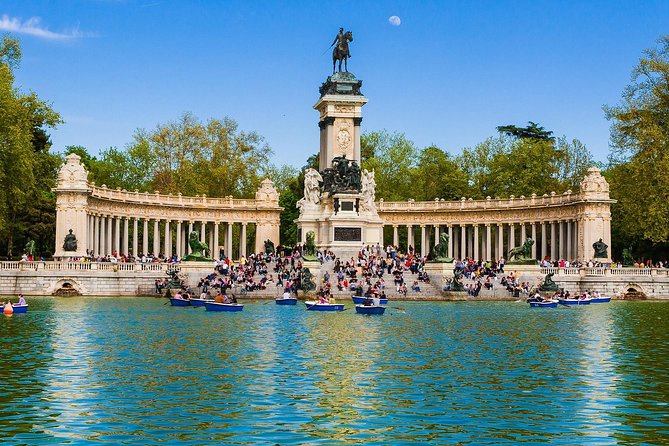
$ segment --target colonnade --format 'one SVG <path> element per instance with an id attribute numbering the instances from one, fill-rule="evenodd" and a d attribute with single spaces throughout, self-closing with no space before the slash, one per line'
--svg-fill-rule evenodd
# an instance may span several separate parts
<path id="1" fill-rule="evenodd" d="M 533 239 L 532 257 L 536 259 L 549 259 L 554 260 L 563 259 L 572 261 L 577 258 L 578 222 L 572 218 L 567 220 L 509 223 L 492 223 L 478 224 L 462 223 L 405 225 L 393 224 L 392 244 L 396 246 L 406 243 L 405 247 L 411 246 L 422 256 L 428 255 L 431 249 L 438 243 L 442 233 L 448 233 L 448 255 L 457 259 L 473 258 L 475 260 L 497 260 L 508 255 L 510 250 L 523 244 L 529 238 Z M 405 226 L 407 231 L 406 240 L 400 240 L 399 233 L 400 226 Z"/>
<path id="2" fill-rule="evenodd" d="M 233 222 L 223 223 L 219 222 L 172 220 L 168 219 L 115 216 L 96 214 L 87 214 L 87 245 L 94 256 L 119 255 L 132 255 L 136 256 L 152 254 L 169 256 L 176 255 L 180 257 L 190 253 L 189 234 L 193 231 L 198 231 L 200 241 L 208 245 L 213 258 L 219 258 L 221 248 L 225 256 L 238 258 L 247 255 L 247 234 L 251 233 L 249 226 L 256 227 L 255 223 L 242 222 L 238 223 Z M 233 248 L 236 244 L 238 249 L 233 254 Z M 235 226 L 239 228 L 233 232 Z"/>

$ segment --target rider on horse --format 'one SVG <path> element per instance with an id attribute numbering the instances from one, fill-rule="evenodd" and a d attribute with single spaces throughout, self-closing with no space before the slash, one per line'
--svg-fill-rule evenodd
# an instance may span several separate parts
<path id="1" fill-rule="evenodd" d="M 347 38 L 344 32 L 344 28 L 341 27 L 338 34 L 331 45 L 332 48 L 336 43 L 339 53 L 342 57 L 345 56 L 351 57 L 349 49 L 348 44 Z"/>

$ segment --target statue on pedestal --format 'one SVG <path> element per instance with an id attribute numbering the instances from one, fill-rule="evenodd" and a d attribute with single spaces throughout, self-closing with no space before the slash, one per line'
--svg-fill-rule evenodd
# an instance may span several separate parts
<path id="1" fill-rule="evenodd" d="M 558 291 L 559 289 L 558 285 L 552 280 L 554 273 L 550 273 L 545 276 L 544 281 L 538 290 L 547 292 L 548 291 Z"/>
<path id="2" fill-rule="evenodd" d="M 73 233 L 73 229 L 69 229 L 69 233 L 65 236 L 64 241 L 63 247 L 64 251 L 76 251 L 77 249 L 77 241 L 76 237 Z"/>
<path id="3" fill-rule="evenodd" d="M 332 158 L 332 167 L 328 168 L 323 171 L 323 190 L 333 194 L 338 193 L 353 193 L 360 192 L 362 188 L 360 167 L 355 160 L 348 160 L 345 154 Z"/>
<path id="4" fill-rule="evenodd" d="M 448 256 L 448 250 L 449 240 L 448 233 L 443 232 L 440 236 L 440 242 L 432 248 L 431 257 L 431 261 L 438 263 L 453 263 L 454 259 Z"/>
<path id="5" fill-rule="evenodd" d="M 509 264 L 532 264 L 536 263 L 536 260 L 532 258 L 531 251 L 535 241 L 528 237 L 522 245 L 522 246 L 511 249 L 508 253 L 507 260 Z"/>
<path id="6" fill-rule="evenodd" d="M 191 253 L 183 257 L 183 261 L 214 261 L 209 256 L 210 250 L 207 244 L 200 241 L 198 231 L 192 231 L 189 235 L 188 241 L 191 251 Z"/>
<path id="7" fill-rule="evenodd" d="M 375 178 L 375 172 L 373 171 L 364 170 L 362 176 L 361 188 L 362 198 L 362 205 L 363 209 L 370 210 L 375 210 L 375 189 L 376 185 Z"/>
<path id="8" fill-rule="evenodd" d="M 300 210 L 306 205 L 314 205 L 320 203 L 320 183 L 324 181 L 319 172 L 312 168 L 305 171 L 304 188 L 304 197 L 298 201 L 297 206 Z"/>
<path id="9" fill-rule="evenodd" d="M 339 67 L 338 71 L 341 72 L 342 61 L 344 61 L 345 71 L 348 72 L 347 65 L 347 61 L 349 57 L 351 57 L 348 45 L 348 42 L 353 40 L 352 32 L 348 31 L 344 34 L 344 28 L 340 28 L 339 33 L 338 33 L 330 47 L 334 47 L 332 55 L 333 65 L 333 75 L 335 71 L 336 62 L 339 61 Z"/>
<path id="10" fill-rule="evenodd" d="M 608 253 L 607 251 L 608 245 L 602 241 L 601 237 L 597 242 L 593 243 L 594 254 L 594 258 L 608 258 Z"/>

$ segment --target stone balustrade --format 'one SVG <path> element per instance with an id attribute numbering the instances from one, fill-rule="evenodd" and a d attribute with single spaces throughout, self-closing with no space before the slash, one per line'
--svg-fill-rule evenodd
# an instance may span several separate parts
<path id="1" fill-rule="evenodd" d="M 51 271 L 98 271 L 121 272 L 127 271 L 138 272 L 148 272 L 152 273 L 161 272 L 166 272 L 170 264 L 166 263 L 131 263 L 109 262 L 79 262 L 57 261 L 47 261 L 43 262 L 39 261 L 34 262 L 14 261 L 0 261 L 0 271 L 36 271 L 40 270 Z"/>

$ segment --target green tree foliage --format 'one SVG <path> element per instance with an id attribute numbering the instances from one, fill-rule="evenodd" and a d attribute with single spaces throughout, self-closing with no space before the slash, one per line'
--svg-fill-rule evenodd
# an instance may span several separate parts
<path id="1" fill-rule="evenodd" d="M 551 140 L 555 139 L 552 135 L 553 131 L 548 131 L 536 123 L 529 121 L 527 127 L 519 127 L 512 125 L 498 126 L 497 129 L 500 133 L 520 139 L 532 139 Z"/>
<path id="2" fill-rule="evenodd" d="M 605 108 L 606 117 L 611 121 L 611 140 L 613 165 L 608 176 L 611 186 L 611 195 L 619 201 L 613 208 L 614 216 L 613 223 L 615 232 L 625 235 L 630 242 L 639 243 L 645 240 L 655 243 L 665 243 L 669 241 L 669 159 L 669 36 L 663 36 L 659 41 L 658 47 L 645 50 L 638 64 L 632 71 L 631 82 L 623 92 L 622 99 L 618 105 Z"/>
<path id="3" fill-rule="evenodd" d="M 36 221 L 35 215 L 45 210 L 55 209 L 55 200 L 49 189 L 55 184 L 55 168 L 58 164 L 58 159 L 48 152 L 50 145 L 49 137 L 45 129 L 54 126 L 60 122 L 60 116 L 51 109 L 50 105 L 38 98 L 35 93 L 24 94 L 14 87 L 14 77 L 12 69 L 18 66 L 21 55 L 20 46 L 17 39 L 4 36 L 0 44 L 0 186 L 3 192 L 0 196 L 0 230 L 8 257 L 13 255 L 15 242 L 22 242 L 29 234 L 25 234 L 29 229 L 38 242 L 47 238 L 34 232 L 39 229 L 30 225 Z M 47 226 L 52 225 L 47 218 L 43 224 Z M 37 247 L 42 251 L 48 247 L 42 245 Z"/>
<path id="4" fill-rule="evenodd" d="M 137 167 L 152 166 L 151 189 L 164 193 L 191 195 L 205 194 L 209 196 L 219 197 L 231 195 L 237 197 L 252 197 L 263 178 L 269 165 L 269 158 L 272 153 L 262 137 L 256 133 L 239 131 L 237 122 L 229 118 L 219 119 L 210 119 L 206 122 L 202 122 L 187 112 L 176 121 L 161 125 L 151 132 L 141 129 L 134 134 L 134 141 L 127 150 L 132 161 Z"/>
<path id="5" fill-rule="evenodd" d="M 375 132 L 364 133 L 361 138 L 361 151 L 364 146 L 368 158 L 362 161 L 362 169 L 375 170 L 376 192 L 377 199 L 383 198 L 387 201 L 391 200 L 402 200 L 415 195 L 418 191 L 416 185 L 411 182 L 414 178 L 412 174 L 418 160 L 419 151 L 413 142 L 407 139 L 403 134 L 397 133 L 391 134 L 384 130 Z"/>
<path id="6" fill-rule="evenodd" d="M 448 200 L 456 200 L 465 195 L 468 190 L 468 182 L 466 174 L 456 161 L 447 153 L 435 146 L 431 146 L 422 150 L 418 157 L 418 161 L 413 176 L 415 185 L 413 198 L 417 200 L 433 200 L 437 198 Z"/>

